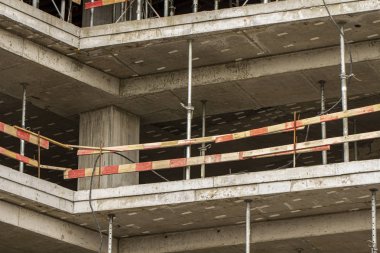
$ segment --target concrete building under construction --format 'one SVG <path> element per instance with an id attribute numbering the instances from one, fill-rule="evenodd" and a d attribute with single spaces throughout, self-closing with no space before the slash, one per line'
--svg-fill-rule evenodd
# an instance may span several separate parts
<path id="1" fill-rule="evenodd" d="M 380 186 L 380 0 L 374 0 L 101 0 L 0 0 L 0 253 L 240 253 L 337 253 L 377 253 L 377 208 L 380 197 L 376 193 Z"/>

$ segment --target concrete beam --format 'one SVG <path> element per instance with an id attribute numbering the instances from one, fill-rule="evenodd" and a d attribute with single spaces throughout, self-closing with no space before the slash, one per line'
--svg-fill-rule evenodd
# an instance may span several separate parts
<path id="1" fill-rule="evenodd" d="M 68 76 L 89 86 L 114 95 L 118 96 L 120 83 L 119 79 L 84 64 L 80 62 L 30 41 L 22 38 L 9 32 L 0 29 L 0 48 L 4 49 L 14 54 L 41 65 L 47 68 Z"/>
<path id="2" fill-rule="evenodd" d="M 73 25 L 34 7 L 30 5 L 26 4 L 22 1 L 6 0 L 2 0 L 0 3 L 0 16 L 13 21 L 17 23 L 23 24 L 24 28 L 29 29 L 41 34 L 48 36 L 54 40 L 62 42 L 74 48 L 79 48 L 79 40 L 80 28 Z"/>
<path id="3" fill-rule="evenodd" d="M 339 47 L 335 46 L 333 47 L 297 52 L 289 54 L 272 56 L 268 57 L 212 66 L 201 67 L 193 70 L 193 86 L 215 85 L 230 82 L 244 80 L 273 75 L 326 67 L 337 66 L 340 64 Z M 122 80 L 120 92 L 122 96 L 131 97 L 140 95 L 151 94 L 176 89 L 187 88 L 187 70 L 180 71 L 170 72 L 133 78 Z M 364 42 L 352 44 L 352 50 L 353 62 L 360 62 L 380 59 L 380 40 Z M 350 59 L 347 55 L 346 59 Z M 293 60 L 289 61 L 290 57 Z"/>
<path id="4" fill-rule="evenodd" d="M 291 22 L 309 20 L 328 17 L 326 10 L 321 1 L 305 0 L 301 1 L 295 0 L 287 0 L 287 1 L 261 5 L 253 5 L 237 8 L 216 11 L 202 12 L 195 14 L 184 15 L 150 20 L 129 22 L 128 26 L 123 24 L 109 25 L 92 28 L 83 28 L 81 31 L 81 37 L 80 48 L 83 49 L 141 42 L 147 43 L 156 40 L 184 38 L 241 29 L 245 29 Z M 347 0 L 343 1 L 335 0 L 328 0 L 326 2 L 333 16 L 355 14 L 370 11 L 380 10 L 380 4 L 377 0 L 357 1 Z"/>
<path id="5" fill-rule="evenodd" d="M 134 208 L 139 208 L 155 206 L 176 205 L 198 202 L 250 197 L 261 197 L 280 194 L 322 190 L 336 188 L 361 186 L 379 184 L 380 180 L 380 160 L 364 161 L 295 168 L 280 170 L 274 174 L 270 171 L 258 172 L 240 175 L 232 175 L 186 181 L 181 181 L 121 187 L 113 189 L 98 189 L 93 191 L 93 206 L 96 211 L 120 210 Z M 74 213 L 86 213 L 90 212 L 88 204 L 88 191 L 80 191 L 75 193 L 74 200 Z"/>
<path id="6" fill-rule="evenodd" d="M 100 240 L 98 232 L 87 229 L 46 215 L 18 206 L 2 201 L 0 201 L 0 223 L 4 223 L 12 226 L 30 231 L 40 235 L 42 235 L 55 240 L 77 246 L 94 252 L 98 252 Z M 105 235 L 103 242 L 102 252 L 107 252 L 107 241 Z M 117 253 L 118 241 L 114 238 L 113 245 L 113 252 Z"/>
<path id="7" fill-rule="evenodd" d="M 68 189 L 41 179 L 16 171 L 4 166 L 0 165 L 0 199 L 2 195 L 12 196 L 12 200 L 15 201 L 17 197 L 20 202 L 33 204 L 37 203 L 44 206 L 44 208 L 51 208 L 63 211 L 68 213 L 72 213 L 74 204 L 73 202 L 74 196 L 74 192 Z"/>
<path id="8" fill-rule="evenodd" d="M 331 235 L 341 234 L 353 232 L 370 231 L 371 226 L 370 211 L 365 210 L 356 212 L 332 214 L 266 222 L 253 223 L 252 227 L 251 238 L 252 243 L 274 242 L 275 241 Z M 242 245 L 245 241 L 245 229 L 244 225 L 232 226 L 165 234 L 127 238 L 120 240 L 120 253 L 147 253 L 152 252 L 153 247 L 155 253 L 179 252 L 204 249 L 209 249 L 215 247 Z M 379 213 L 376 218 L 380 218 Z M 376 228 L 380 228 L 379 223 Z"/>

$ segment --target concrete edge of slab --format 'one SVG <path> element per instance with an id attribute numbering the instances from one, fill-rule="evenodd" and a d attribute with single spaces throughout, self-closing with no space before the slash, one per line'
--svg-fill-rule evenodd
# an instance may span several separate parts
<path id="1" fill-rule="evenodd" d="M 23 200 L 27 201 L 40 203 L 53 208 L 67 212 L 71 213 L 73 211 L 74 193 L 73 191 L 53 183 L 25 174 L 4 166 L 0 165 L 0 191 L 5 193 L 10 194 L 15 197 L 19 197 L 21 202 Z"/>
<path id="2" fill-rule="evenodd" d="M 94 252 L 98 252 L 99 244 L 99 235 L 97 231 L 94 231 L 72 223 L 45 215 L 26 208 L 2 201 L 0 201 L 0 224 L 3 223 L 41 235 L 57 241 L 57 243 L 67 243 Z M 113 242 L 114 248 L 112 252 L 117 253 L 118 244 L 118 240 L 114 238 Z M 101 253 L 106 253 L 108 248 L 107 242 L 103 242 Z"/>
<path id="3" fill-rule="evenodd" d="M 101 25 L 93 27 L 85 27 L 81 29 L 81 38 L 109 35 L 118 33 L 122 33 L 138 31 L 142 31 L 150 29 L 164 28 L 164 27 L 198 23 L 242 17 L 264 14 L 270 14 L 278 12 L 297 10 L 305 8 L 309 8 L 323 5 L 322 1 L 318 2 L 311 0 L 285 0 L 287 1 L 274 2 L 267 4 L 259 4 L 249 5 L 242 7 L 222 9 L 215 11 L 202 11 L 198 13 L 192 13 L 169 17 L 161 17 L 158 19 L 152 19 L 136 21 L 128 21 L 128 26 L 123 23 Z M 356 0 L 326 0 L 327 5 L 341 3 L 352 2 Z M 268 8 L 269 5 L 272 8 Z"/>
<path id="4" fill-rule="evenodd" d="M 372 160 L 305 167 L 294 168 L 275 171 L 254 172 L 240 175 L 232 175 L 186 181 L 180 181 L 102 189 L 93 190 L 93 204 L 96 211 L 109 211 L 153 206 L 177 204 L 201 201 L 210 201 L 223 199 L 248 198 L 260 195 L 269 195 L 283 193 L 318 190 L 331 188 L 348 187 L 363 185 L 375 184 L 380 182 L 380 159 Z M 88 201 L 88 190 L 75 192 L 56 185 L 10 169 L 2 166 L 0 178 L 3 182 L 0 190 L 33 202 L 38 202 L 68 213 L 77 214 L 90 212 Z"/>
<path id="5" fill-rule="evenodd" d="M 223 187 L 247 185 L 261 183 L 281 182 L 282 181 L 307 179 L 323 177 L 329 177 L 359 173 L 363 173 L 377 171 L 380 167 L 380 159 L 354 162 L 346 163 L 339 163 L 306 167 L 299 167 L 272 171 L 252 172 L 243 174 L 222 176 L 179 181 L 165 182 L 150 184 L 126 186 L 109 189 L 97 189 L 93 190 L 93 200 L 99 199 L 116 198 L 131 196 L 138 196 L 159 193 L 165 193 L 190 190 L 197 190 Z M 88 190 L 76 191 L 74 197 L 74 201 L 83 201 L 88 199 Z"/>
<path id="6" fill-rule="evenodd" d="M 0 3 L 0 15 L 1 15 L 9 19 L 22 24 L 28 28 L 44 34 L 56 40 L 62 41 L 64 43 L 70 46 L 75 48 L 79 48 L 79 37 L 81 28 L 77 27 L 43 11 L 35 8 L 29 5 L 19 1 L 9 0 L 2 0 Z"/>
<path id="7" fill-rule="evenodd" d="M 124 44 L 129 44 L 176 38 L 177 39 L 187 39 L 191 37 L 251 28 L 267 26 L 271 25 L 324 18 L 328 17 L 325 7 L 320 5 L 315 5 L 317 6 L 267 14 L 268 13 L 246 16 L 242 16 L 226 19 L 220 19 L 202 22 L 194 22 L 196 19 L 191 19 L 193 23 L 188 23 L 171 26 L 165 26 L 143 30 L 135 30 L 119 33 L 105 33 L 112 28 L 108 26 L 104 31 L 105 34 L 91 37 L 82 37 L 80 43 L 80 49 L 86 49 Z M 338 2 L 329 6 L 332 15 L 337 16 L 347 15 L 360 13 L 380 10 L 380 2 L 373 0 L 368 0 L 356 2 Z"/>

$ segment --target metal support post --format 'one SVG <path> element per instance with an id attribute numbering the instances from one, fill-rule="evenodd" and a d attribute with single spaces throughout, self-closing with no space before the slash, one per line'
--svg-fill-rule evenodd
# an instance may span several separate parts
<path id="1" fill-rule="evenodd" d="M 149 0 L 145 0 L 145 17 L 143 18 L 148 19 L 149 9 Z"/>
<path id="2" fill-rule="evenodd" d="M 94 23 L 94 10 L 96 9 L 92 8 L 90 10 L 90 27 L 93 27 Z M 91 2 L 94 2 L 94 0 L 91 0 Z"/>
<path id="3" fill-rule="evenodd" d="M 371 189 L 371 215 L 372 223 L 371 221 L 372 227 L 372 238 L 371 253 L 376 253 L 378 252 L 377 245 L 377 230 L 376 211 L 376 195 L 377 189 Z"/>
<path id="4" fill-rule="evenodd" d="M 65 20 L 66 3 L 66 0 L 61 0 L 61 6 L 60 11 L 61 15 L 61 19 Z"/>
<path id="5" fill-rule="evenodd" d="M 206 105 L 207 101 L 205 100 L 200 101 L 202 102 L 202 137 L 205 137 L 206 133 Z M 201 156 L 205 156 L 206 150 L 206 143 L 202 143 L 201 150 Z M 201 166 L 201 178 L 204 178 L 205 176 L 205 166 L 204 162 Z"/>
<path id="6" fill-rule="evenodd" d="M 33 7 L 38 8 L 39 8 L 39 0 L 33 0 L 32 5 Z"/>
<path id="7" fill-rule="evenodd" d="M 250 219 L 251 213 L 251 204 L 252 200 L 245 200 L 246 204 L 246 251 L 244 252 L 249 253 L 250 253 L 250 248 L 251 230 L 251 223 Z"/>
<path id="8" fill-rule="evenodd" d="M 108 217 L 109 219 L 108 236 L 108 253 L 112 253 L 112 248 L 113 232 L 113 220 L 115 216 L 112 214 L 111 213 Z"/>
<path id="9" fill-rule="evenodd" d="M 342 110 L 345 111 L 348 109 L 347 102 L 347 85 L 346 81 L 347 77 L 346 75 L 345 56 L 345 50 L 344 31 L 343 26 L 341 27 L 340 38 L 340 46 L 341 66 L 341 82 L 342 102 Z M 344 162 L 349 162 L 349 144 L 350 143 L 346 142 L 343 144 L 344 156 Z M 348 118 L 344 118 L 343 121 L 343 136 L 348 136 Z"/>
<path id="10" fill-rule="evenodd" d="M 193 13 L 199 12 L 198 11 L 198 0 L 193 0 Z"/>
<path id="11" fill-rule="evenodd" d="M 21 123 L 21 127 L 25 129 L 26 111 L 26 84 L 21 84 L 23 89 L 22 102 L 22 114 Z M 24 140 L 20 140 L 20 154 L 23 155 L 25 154 L 25 142 Z M 19 170 L 22 174 L 24 171 L 24 163 L 22 162 L 20 162 L 19 166 Z"/>
<path id="12" fill-rule="evenodd" d="M 164 0 L 164 17 L 170 16 L 169 15 L 169 0 Z"/>
<path id="13" fill-rule="evenodd" d="M 137 0 L 137 8 L 136 12 L 137 16 L 137 20 L 141 20 L 142 10 L 142 0 Z"/>
<path id="14" fill-rule="evenodd" d="M 188 63 L 188 103 L 186 107 L 187 111 L 187 139 L 190 140 L 191 138 L 191 134 L 192 116 L 193 112 L 192 101 L 192 54 L 192 40 L 189 40 Z M 191 156 L 191 145 L 186 146 L 186 158 L 190 158 Z M 190 178 L 191 167 L 187 165 L 186 170 L 186 180 L 189 180 Z"/>
<path id="15" fill-rule="evenodd" d="M 219 0 L 214 0 L 214 10 L 218 10 L 219 8 Z"/>
<path id="16" fill-rule="evenodd" d="M 170 12 L 170 16 L 174 16 L 175 12 L 174 0 L 170 0 L 170 8 L 169 6 Z"/>
<path id="17" fill-rule="evenodd" d="M 263 0 L 263 3 L 266 4 L 270 2 L 270 0 Z"/>
<path id="18" fill-rule="evenodd" d="M 320 83 L 321 95 L 321 115 L 323 115 L 324 114 L 326 109 L 325 108 L 325 82 L 324 80 L 320 80 L 319 83 Z M 321 129 L 322 139 L 326 139 L 326 122 L 322 122 L 321 125 Z M 327 164 L 327 151 L 325 150 L 323 151 L 322 152 L 322 162 L 324 165 Z"/>

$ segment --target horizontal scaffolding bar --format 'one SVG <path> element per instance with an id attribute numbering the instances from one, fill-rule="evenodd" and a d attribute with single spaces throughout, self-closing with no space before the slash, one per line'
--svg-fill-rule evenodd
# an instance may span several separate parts
<path id="1" fill-rule="evenodd" d="M 325 122 L 341 119 L 349 117 L 357 116 L 380 111 L 380 104 L 377 104 L 368 106 L 349 110 L 343 112 L 339 112 L 298 120 L 296 122 L 292 121 L 275 125 L 253 129 L 246 131 L 228 134 L 213 136 L 195 138 L 188 140 L 176 140 L 170 141 L 128 145 L 109 147 L 103 147 L 101 153 L 119 152 L 141 150 L 146 150 L 163 148 L 176 147 L 198 144 L 213 142 L 217 143 L 231 141 L 246 138 L 271 134 L 287 132 L 293 130 L 295 124 L 297 129 L 303 128 L 308 125 L 318 124 Z M 79 156 L 84 155 L 100 154 L 100 147 L 88 147 L 71 145 L 71 147 L 80 148 L 77 153 Z"/>
<path id="2" fill-rule="evenodd" d="M 242 160 L 250 158 L 264 158 L 276 156 L 294 154 L 293 144 L 289 145 L 271 148 L 255 150 L 211 155 L 187 158 L 183 158 L 148 162 L 129 164 L 107 166 L 101 167 L 100 172 L 98 167 L 95 171 L 93 175 L 105 175 L 126 173 L 144 171 L 191 166 L 206 164 L 210 164 L 234 161 Z M 85 168 L 87 169 L 69 170 L 65 171 L 64 176 L 65 179 L 70 179 L 88 177 L 92 175 L 93 168 Z M 296 150 L 297 153 L 318 152 L 329 149 L 330 145 L 315 145 L 312 147 L 308 147 Z M 251 154 L 249 157 L 247 152 L 252 152 L 263 153 L 259 155 Z M 283 147 L 291 146 L 291 150 Z M 380 137 L 380 130 L 379 135 Z"/>
<path id="3" fill-rule="evenodd" d="M 70 145 L 64 144 L 62 143 L 49 138 L 38 134 L 23 128 L 22 127 L 14 126 L 14 128 L 15 128 L 31 135 L 35 137 L 49 142 L 53 144 L 61 147 L 64 148 L 72 150 L 73 149 Z"/>
<path id="4" fill-rule="evenodd" d="M 2 147 L 0 147 L 0 154 L 1 154 L 8 157 L 13 159 L 24 163 L 30 165 L 34 167 L 38 167 L 38 161 L 35 160 L 22 155 L 14 152 Z"/>
<path id="5" fill-rule="evenodd" d="M 33 135 L 29 131 L 25 131 L 16 127 L 8 125 L 4 123 L 0 122 L 0 132 L 7 134 L 20 139 L 28 142 L 38 146 L 38 142 L 42 148 L 49 149 L 49 141 L 40 138 L 40 141 L 38 141 L 38 137 L 37 134 Z"/>

